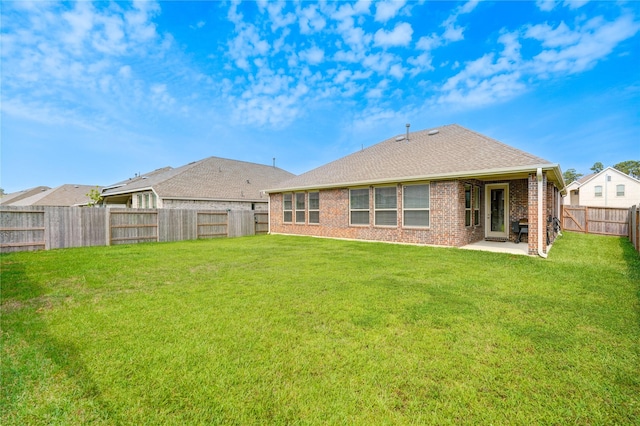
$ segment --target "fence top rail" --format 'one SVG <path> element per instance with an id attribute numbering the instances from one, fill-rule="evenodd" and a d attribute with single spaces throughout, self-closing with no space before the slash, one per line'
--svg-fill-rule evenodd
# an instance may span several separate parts
<path id="1" fill-rule="evenodd" d="M 32 210 L 28 209 L 20 210 L 11 210 L 4 208 L 0 209 L 0 213 L 13 213 L 17 214 L 34 213 L 43 214 L 46 212 L 43 210 Z"/>

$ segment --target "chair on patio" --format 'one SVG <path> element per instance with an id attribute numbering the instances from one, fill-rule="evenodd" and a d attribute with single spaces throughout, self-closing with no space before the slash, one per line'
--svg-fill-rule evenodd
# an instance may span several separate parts
<path id="1" fill-rule="evenodd" d="M 517 235 L 517 239 L 516 237 L 515 244 L 520 243 L 522 235 L 525 234 L 528 236 L 528 221 L 525 219 L 520 219 L 522 220 L 512 222 L 512 232 Z"/>

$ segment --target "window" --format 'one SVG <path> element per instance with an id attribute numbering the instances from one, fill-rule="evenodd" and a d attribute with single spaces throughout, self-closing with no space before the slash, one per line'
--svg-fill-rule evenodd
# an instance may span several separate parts
<path id="1" fill-rule="evenodd" d="M 379 187 L 374 189 L 375 221 L 375 226 L 397 226 L 397 191 L 396 187 Z"/>
<path id="2" fill-rule="evenodd" d="M 465 187 L 465 226 L 471 226 L 472 222 L 472 202 L 471 198 L 472 194 L 472 186 L 468 184 L 465 184 L 464 189 Z"/>
<path id="3" fill-rule="evenodd" d="M 286 223 L 291 223 L 293 214 L 292 211 L 293 210 L 292 205 L 292 194 L 290 193 L 286 193 L 284 194 L 283 195 L 283 213 L 284 211 L 283 222 Z"/>
<path id="4" fill-rule="evenodd" d="M 616 196 L 620 197 L 624 197 L 625 195 L 625 185 L 623 184 L 618 184 L 620 185 L 616 185 Z"/>
<path id="5" fill-rule="evenodd" d="M 305 203 L 306 193 L 295 193 L 295 223 L 305 223 Z"/>
<path id="6" fill-rule="evenodd" d="M 319 224 L 319 192 L 309 192 L 308 194 L 309 200 L 308 198 L 309 220 L 308 218 L 310 224 Z"/>
<path id="7" fill-rule="evenodd" d="M 423 184 L 421 185 L 408 185 L 403 187 L 403 225 L 406 227 L 429 227 L 429 205 L 430 193 L 429 184 Z"/>
<path id="8" fill-rule="evenodd" d="M 155 209 L 157 208 L 157 198 L 155 194 L 156 193 L 151 193 L 150 198 L 151 196 L 151 207 Z"/>
<path id="9" fill-rule="evenodd" d="M 363 189 L 350 189 L 350 225 L 369 225 L 369 188 Z"/>
<path id="10" fill-rule="evenodd" d="M 143 199 L 142 194 L 137 194 L 137 208 L 142 208 L 143 206 Z"/>
<path id="11" fill-rule="evenodd" d="M 598 185 L 599 186 L 595 186 L 595 197 L 602 197 L 602 186 Z"/>
<path id="12" fill-rule="evenodd" d="M 474 186 L 473 199 L 473 214 L 474 218 L 473 222 L 476 226 L 480 224 L 480 187 L 478 186 Z"/>

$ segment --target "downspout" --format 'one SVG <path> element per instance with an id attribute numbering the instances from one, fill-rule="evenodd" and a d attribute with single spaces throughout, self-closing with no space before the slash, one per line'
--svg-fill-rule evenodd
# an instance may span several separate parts
<path id="1" fill-rule="evenodd" d="M 537 211 L 538 221 L 537 231 L 538 253 L 539 256 L 546 259 L 548 255 L 542 250 L 543 236 L 543 226 L 545 223 L 543 216 L 543 181 L 542 168 L 537 168 L 538 197 Z"/>

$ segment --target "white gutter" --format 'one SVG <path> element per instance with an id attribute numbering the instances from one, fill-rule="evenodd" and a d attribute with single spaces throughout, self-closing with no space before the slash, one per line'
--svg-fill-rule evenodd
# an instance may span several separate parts
<path id="1" fill-rule="evenodd" d="M 543 181 L 542 168 L 537 168 L 538 197 L 537 213 L 538 217 L 537 236 L 538 248 L 537 248 L 539 256 L 546 259 L 548 255 L 542 250 L 543 234 L 543 227 L 544 223 L 543 212 Z"/>
<path id="2" fill-rule="evenodd" d="M 265 193 L 275 193 L 296 191 L 340 188 L 360 186 L 376 185 L 401 182 L 404 183 L 420 181 L 444 180 L 473 177 L 478 178 L 490 179 L 518 173 L 528 174 L 538 169 L 543 169 L 546 171 L 553 171 L 557 178 L 558 177 L 559 165 L 550 163 L 548 164 L 542 164 L 526 166 L 521 166 L 483 170 L 477 170 L 414 176 L 394 177 L 359 181 L 339 182 L 316 185 L 306 185 L 295 187 L 268 189 L 264 190 Z"/>

